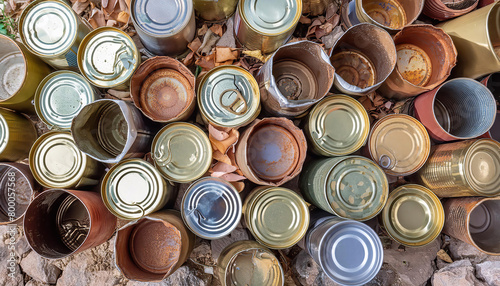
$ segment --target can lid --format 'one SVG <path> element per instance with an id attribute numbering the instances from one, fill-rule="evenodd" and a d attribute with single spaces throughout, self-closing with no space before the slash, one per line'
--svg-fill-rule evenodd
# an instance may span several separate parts
<path id="1" fill-rule="evenodd" d="M 335 69 L 335 73 L 348 83 L 363 89 L 374 85 L 377 78 L 376 69 L 370 58 L 359 51 L 353 50 L 345 50 L 334 54 L 331 58 L 331 62 Z"/>
<path id="2" fill-rule="evenodd" d="M 444 225 L 445 213 L 442 205 L 438 197 L 430 190 L 422 186 L 414 184 L 408 184 L 397 188 L 390 193 L 386 206 L 382 213 L 382 219 L 384 227 L 392 238 L 398 242 L 410 246 L 421 246 L 432 242 L 440 233 Z"/>
<path id="3" fill-rule="evenodd" d="M 2 110 L 0 110 L 0 154 L 4 151 L 7 146 L 9 142 L 10 136 L 9 128 L 7 122 L 2 113 Z"/>
<path id="4" fill-rule="evenodd" d="M 369 139 L 369 151 L 373 160 L 379 164 L 389 174 L 402 176 L 411 174 L 419 170 L 426 162 L 430 152 L 430 138 L 424 126 L 417 120 L 409 115 L 401 114 L 391 114 L 380 119 L 373 127 Z"/>
<path id="5" fill-rule="evenodd" d="M 409 82 L 414 85 L 423 87 L 427 85 L 431 77 L 432 71 L 432 63 L 430 58 L 424 50 L 415 45 L 409 44 L 401 44 L 396 46 L 397 54 L 397 69 L 403 78 Z"/>
<path id="6" fill-rule="evenodd" d="M 265 0 L 241 0 L 239 4 L 239 12 L 243 19 L 251 29 L 256 30 L 258 33 L 266 35 L 275 35 L 282 34 L 294 28 L 296 24 L 297 24 L 302 12 L 302 1 L 292 0 L 275 0 L 271 1 Z"/>
<path id="7" fill-rule="evenodd" d="M 147 33 L 159 36 L 163 36 L 174 35 L 180 32 L 189 22 L 193 14 L 193 2 L 186 0 L 133 0 L 131 4 L 132 9 L 131 12 L 134 25 L 136 25 Z"/>
<path id="8" fill-rule="evenodd" d="M 465 176 L 467 181 L 473 189 L 482 195 L 491 196 L 499 194 L 500 190 L 500 164 L 500 143 L 492 139 L 480 139 L 472 144 L 467 151 L 464 164 L 465 168 Z"/>
<path id="9" fill-rule="evenodd" d="M 181 183 L 191 182 L 203 176 L 208 170 L 212 162 L 212 148 L 208 136 L 198 127 L 193 124 L 180 122 L 166 125 L 162 130 L 160 130 L 153 140 L 151 153 L 154 160 L 155 167 L 159 170 L 162 175 L 169 180 Z"/>
<path id="10" fill-rule="evenodd" d="M 54 56 L 62 54 L 72 46 L 77 37 L 77 17 L 69 5 L 62 1 L 55 0 L 49 1 L 36 1 L 29 5 L 23 12 L 20 18 L 20 36 L 25 45 L 36 54 L 47 56 Z"/>
<path id="11" fill-rule="evenodd" d="M 92 102 L 97 99 L 97 95 L 94 89 L 88 81 L 84 77 L 77 73 L 70 71 L 57 71 L 47 76 L 40 84 L 35 95 L 35 109 L 39 118 L 48 125 L 62 129 L 69 130 L 71 126 L 72 120 L 84 106 Z"/>
<path id="12" fill-rule="evenodd" d="M 388 182 L 383 170 L 370 160 L 366 158 L 358 156 L 350 156 L 343 159 L 333 167 L 328 175 L 325 188 L 327 191 L 327 198 L 335 214 L 341 217 L 362 221 L 372 218 L 380 212 L 386 203 L 388 195 Z"/>
<path id="13" fill-rule="evenodd" d="M 362 8 L 371 19 L 380 24 L 386 27 L 393 29 L 400 29 L 404 27 L 407 23 L 407 16 L 405 10 L 400 1 L 394 0 L 372 0 L 368 1 L 360 1 L 357 3 L 362 2 Z"/>
<path id="14" fill-rule="evenodd" d="M 247 71 L 241 67 L 233 66 L 220 66 L 209 71 L 203 78 L 200 83 L 198 91 L 198 104 L 201 112 L 208 120 L 216 125 L 224 127 L 236 127 L 245 125 L 257 117 L 260 107 L 260 93 L 258 84 L 254 77 Z"/>
<path id="15" fill-rule="evenodd" d="M 218 178 L 207 177 L 198 180 L 192 184 L 186 191 L 182 199 L 181 208 L 182 218 L 190 230 L 199 237 L 207 239 L 215 239 L 223 237 L 227 235 L 236 228 L 241 218 L 242 212 L 242 204 L 240 196 L 236 189 L 228 182 Z"/>
<path id="16" fill-rule="evenodd" d="M 314 106 L 309 115 L 308 124 L 309 131 L 314 145 L 325 153 L 335 156 L 347 155 L 356 151 L 364 145 L 368 137 L 370 129 L 370 122 L 368 114 L 363 106 L 356 100 L 348 96 L 342 95 L 335 95 L 327 97 Z"/>

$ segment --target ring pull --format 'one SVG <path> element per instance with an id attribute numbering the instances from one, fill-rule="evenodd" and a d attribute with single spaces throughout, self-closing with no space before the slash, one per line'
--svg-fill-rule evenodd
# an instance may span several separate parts
<path id="1" fill-rule="evenodd" d="M 221 93 L 219 100 L 220 105 L 227 111 L 235 115 L 242 115 L 246 113 L 248 109 L 247 102 L 238 89 L 227 89 Z M 236 98 L 233 102 L 228 105 L 223 104 L 223 99 L 224 95 L 228 94 L 228 98 L 234 94 L 232 93 L 236 93 Z M 237 111 L 240 106 L 242 106 L 243 104 L 243 109 L 242 107 L 240 111 Z"/>
<path id="2" fill-rule="evenodd" d="M 145 216 L 146 215 L 145 211 L 141 206 L 141 205 L 136 202 L 132 202 L 131 204 L 139 208 L 142 214 L 141 217 Z"/>
<path id="3" fill-rule="evenodd" d="M 152 155 L 157 164 L 163 167 L 165 167 L 171 163 L 172 159 L 172 154 L 170 146 L 171 142 L 174 137 L 175 137 L 180 135 L 174 135 L 169 138 L 166 144 L 166 148 L 167 150 L 165 152 L 165 146 L 162 144 L 160 148 L 153 153 Z"/>

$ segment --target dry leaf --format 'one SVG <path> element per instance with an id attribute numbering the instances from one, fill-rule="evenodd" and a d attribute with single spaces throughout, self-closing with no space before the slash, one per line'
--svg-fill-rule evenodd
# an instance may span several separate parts
<path id="1" fill-rule="evenodd" d="M 194 57 L 195 53 L 192 51 L 186 56 L 187 57 L 183 59 L 183 64 L 186 66 L 191 66 L 194 62 Z"/>
<path id="2" fill-rule="evenodd" d="M 449 263 L 453 263 L 453 261 L 449 255 L 442 249 L 440 249 L 437 253 L 437 257 L 443 261 Z"/>
<path id="3" fill-rule="evenodd" d="M 299 20 L 300 23 L 308 25 L 312 23 L 312 20 L 309 18 L 305 16 L 301 16 L 301 18 Z"/>
<path id="4" fill-rule="evenodd" d="M 106 22 L 106 26 L 111 27 L 118 27 L 119 25 L 117 21 L 113 20 L 109 20 Z"/>
<path id="5" fill-rule="evenodd" d="M 239 136 L 239 132 L 235 129 L 231 129 L 229 133 L 229 137 L 225 139 L 220 141 L 215 139 L 214 137 L 209 134 L 209 138 L 212 143 L 215 147 L 214 150 L 219 150 L 222 154 L 226 154 L 230 147 L 234 145 L 238 140 Z"/>
<path id="6" fill-rule="evenodd" d="M 209 54 L 211 55 L 201 57 L 195 61 L 195 64 L 200 66 L 203 70 L 207 71 L 210 70 L 215 67 L 215 54 Z"/>
<path id="7" fill-rule="evenodd" d="M 96 8 L 94 8 L 88 21 L 94 29 L 99 28 L 97 27 L 102 27 L 106 25 L 104 14 L 100 9 Z"/>
<path id="8" fill-rule="evenodd" d="M 197 50 L 201 47 L 202 43 L 200 39 L 196 37 L 193 41 L 188 44 L 188 48 L 192 51 L 194 52 L 199 51 Z"/>
<path id="9" fill-rule="evenodd" d="M 210 30 L 208 30 L 203 39 L 202 44 L 200 47 L 197 52 L 201 55 L 204 56 L 210 53 L 218 40 L 220 37 L 215 34 Z"/>
<path id="10" fill-rule="evenodd" d="M 107 92 L 111 95 L 117 98 L 123 99 L 124 98 L 130 97 L 130 92 L 126 91 L 120 91 L 112 89 L 108 89 Z"/>
<path id="11" fill-rule="evenodd" d="M 124 23 L 128 23 L 130 17 L 129 13 L 125 11 L 121 11 L 118 15 L 117 19 L 115 19 L 119 22 Z"/>
<path id="12" fill-rule="evenodd" d="M 208 28 L 207 24 L 204 23 L 202 27 L 199 29 L 197 33 L 199 37 L 200 36 L 205 35 L 208 30 Z"/>
<path id="13" fill-rule="evenodd" d="M 209 135 L 213 137 L 215 140 L 222 141 L 228 138 L 229 136 L 229 134 L 223 130 L 219 130 L 216 128 L 211 124 L 210 123 L 208 127 L 209 133 Z"/>
<path id="14" fill-rule="evenodd" d="M 231 160 L 228 155 L 222 154 L 220 151 L 216 150 L 213 153 L 213 159 L 217 160 L 217 161 L 225 163 L 229 165 L 235 165 Z"/>
<path id="15" fill-rule="evenodd" d="M 224 174 L 232 173 L 238 169 L 237 167 L 223 162 L 217 162 L 211 169 L 210 171 L 213 173 L 213 176 L 218 177 L 222 176 Z M 216 175 L 216 174 L 220 174 L 221 175 Z"/>
<path id="16" fill-rule="evenodd" d="M 211 26 L 210 29 L 212 32 L 220 37 L 222 37 L 223 33 L 223 26 L 219 24 L 215 24 Z"/>
<path id="17" fill-rule="evenodd" d="M 263 56 L 261 51 L 259 50 L 255 50 L 251 51 L 247 50 L 243 50 L 242 53 L 251 57 L 253 57 L 263 62 L 265 62 L 267 60 L 266 57 Z"/>
<path id="18" fill-rule="evenodd" d="M 247 179 L 246 178 L 246 177 L 233 173 L 229 173 L 221 176 L 219 177 L 229 182 L 239 181 Z"/>
<path id="19" fill-rule="evenodd" d="M 79 15 L 84 12 L 86 8 L 90 5 L 90 1 L 86 0 L 88 1 L 83 2 L 77 1 L 72 5 L 72 9 L 76 12 L 75 13 Z"/>
<path id="20" fill-rule="evenodd" d="M 216 63 L 220 63 L 235 60 L 238 58 L 238 51 L 227 47 L 216 47 L 215 50 L 216 56 L 215 61 Z"/>
<path id="21" fill-rule="evenodd" d="M 244 182 L 238 181 L 240 182 L 230 182 L 236 189 L 238 192 L 242 192 L 244 190 L 245 186 Z"/>

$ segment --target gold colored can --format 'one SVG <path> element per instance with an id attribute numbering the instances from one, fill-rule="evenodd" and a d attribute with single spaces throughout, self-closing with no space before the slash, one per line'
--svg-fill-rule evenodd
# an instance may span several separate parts
<path id="1" fill-rule="evenodd" d="M 238 4 L 238 0 L 216 0 L 218 1 L 210 0 L 193 0 L 194 8 L 197 16 L 207 21 L 219 21 L 224 20 L 232 16 L 234 13 Z"/>
<path id="2" fill-rule="evenodd" d="M 25 117 L 12 111 L 0 108 L 0 161 L 15 161 L 23 159 L 27 157 L 30 149 L 37 137 L 37 132 L 32 122 Z"/>
<path id="3" fill-rule="evenodd" d="M 383 28 L 392 33 L 394 33 L 406 26 L 413 23 L 420 15 L 424 7 L 424 0 L 355 0 L 356 8 L 356 16 L 358 21 L 371 23 Z"/>

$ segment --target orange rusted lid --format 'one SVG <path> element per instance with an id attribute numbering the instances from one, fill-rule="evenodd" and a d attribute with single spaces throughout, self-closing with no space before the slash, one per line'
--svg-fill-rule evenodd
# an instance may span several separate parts
<path id="1" fill-rule="evenodd" d="M 426 86 L 429 81 L 431 77 L 432 71 L 432 64 L 430 59 L 426 52 L 422 49 L 417 46 L 410 44 L 401 44 L 396 46 L 397 54 L 397 69 L 403 78 L 412 84 L 419 86 Z"/>
<path id="2" fill-rule="evenodd" d="M 374 85 L 377 77 L 375 66 L 369 58 L 361 52 L 353 50 L 346 50 L 335 54 L 331 59 L 332 64 L 335 68 L 337 74 L 348 83 L 363 89 Z"/>

